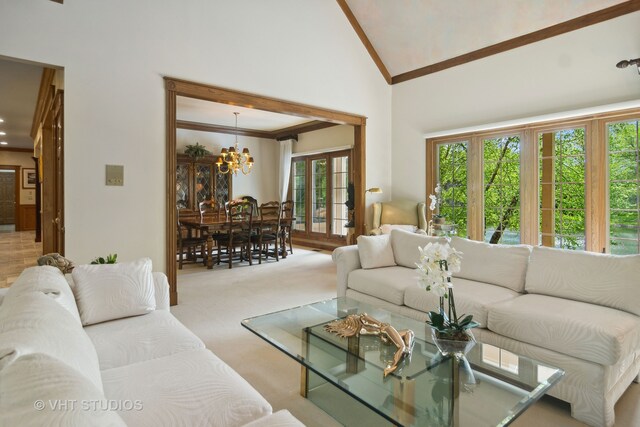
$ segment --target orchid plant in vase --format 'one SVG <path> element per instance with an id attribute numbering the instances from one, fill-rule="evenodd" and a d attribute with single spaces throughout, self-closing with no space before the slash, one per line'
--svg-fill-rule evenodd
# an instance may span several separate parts
<path id="1" fill-rule="evenodd" d="M 443 201 L 442 194 L 442 187 L 440 183 L 437 183 L 434 192 L 435 194 L 429 194 L 430 203 L 429 208 L 432 213 L 432 217 L 435 223 L 438 218 L 439 219 L 444 217 L 440 213 L 440 207 Z"/>
<path id="2" fill-rule="evenodd" d="M 427 290 L 439 297 L 439 311 L 430 311 L 428 315 L 430 320 L 426 322 L 433 328 L 434 336 L 440 339 L 454 341 L 469 341 L 474 339 L 468 330 L 480 325 L 473 320 L 473 315 L 457 315 L 453 289 L 451 281 L 452 273 L 459 272 L 461 267 L 462 253 L 453 248 L 448 241 L 444 243 L 429 243 L 421 249 L 419 246 L 420 262 L 416 263 L 420 275 L 419 284 Z M 448 302 L 445 310 L 445 300 Z"/>

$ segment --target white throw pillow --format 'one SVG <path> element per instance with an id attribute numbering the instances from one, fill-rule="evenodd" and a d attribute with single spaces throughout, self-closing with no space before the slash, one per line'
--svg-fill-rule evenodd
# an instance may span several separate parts
<path id="1" fill-rule="evenodd" d="M 368 236 L 364 236 L 362 235 L 357 238 L 357 242 L 361 265 L 363 269 L 368 269 L 392 266 L 396 265 L 390 241 L 390 235 Z"/>
<path id="2" fill-rule="evenodd" d="M 396 229 L 403 230 L 411 232 L 416 232 L 417 228 L 418 227 L 414 225 L 394 224 L 381 224 L 380 229 L 382 234 L 390 234 L 392 230 Z"/>
<path id="3" fill-rule="evenodd" d="M 152 274 L 152 264 L 150 258 L 144 258 L 133 262 L 104 265 L 82 265 L 75 268 L 72 274 L 74 284 L 73 288 L 83 326 L 116 319 L 145 314 L 153 311 L 156 307 Z"/>
<path id="4" fill-rule="evenodd" d="M 434 243 L 444 241 L 444 238 L 428 236 L 426 234 L 420 234 L 397 229 L 391 232 L 391 245 L 395 261 L 397 265 L 413 269 L 415 269 L 417 264 L 420 260 L 420 256 L 419 247 L 423 247 L 429 243 Z"/>

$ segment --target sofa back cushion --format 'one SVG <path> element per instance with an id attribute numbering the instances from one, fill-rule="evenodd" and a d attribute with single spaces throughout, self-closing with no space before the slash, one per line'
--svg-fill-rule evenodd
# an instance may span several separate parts
<path id="1" fill-rule="evenodd" d="M 65 363 L 92 382 L 96 388 L 102 391 L 102 384 L 98 358 L 94 347 L 90 339 L 78 321 L 66 310 L 47 294 L 37 291 L 33 291 L 14 297 L 0 306 L 0 371 L 4 370 L 22 356 L 37 353 L 49 355 Z"/>
<path id="2" fill-rule="evenodd" d="M 630 255 L 622 256 L 540 247 L 534 247 L 526 279 L 526 291 L 535 294 L 540 294 L 580 301 L 618 309 L 640 316 L 640 255 Z"/>
<path id="3" fill-rule="evenodd" d="M 390 238 L 388 235 L 368 236 L 364 236 L 360 235 L 357 239 L 358 250 L 360 259 L 360 262 L 363 269 L 368 269 L 384 267 L 395 266 L 394 257 L 390 243 Z"/>
<path id="4" fill-rule="evenodd" d="M 511 289 L 517 292 L 524 292 L 527 268 L 531 251 L 531 247 L 527 245 L 509 245 L 491 244 L 457 237 L 453 237 L 450 244 L 457 250 L 463 252 L 460 272 L 454 274 L 452 276 L 496 285 Z"/>
<path id="5" fill-rule="evenodd" d="M 97 426 L 124 427 L 125 423 L 115 411 L 103 410 L 106 405 L 104 393 L 67 364 L 49 355 L 37 353 L 20 357 L 8 367 L 0 371 L 0 426 Z"/>
<path id="6" fill-rule="evenodd" d="M 58 268 L 50 266 L 42 266 L 38 267 L 31 267 L 24 270 L 16 281 L 10 287 L 5 297 L 9 301 L 14 297 L 35 291 L 39 291 L 46 294 L 58 303 L 65 309 L 80 323 L 80 318 L 75 299 L 70 287 L 63 274 Z"/>
<path id="7" fill-rule="evenodd" d="M 418 247 L 423 247 L 429 243 L 434 243 L 440 241 L 440 238 L 428 236 L 424 234 L 419 234 L 399 229 L 392 229 L 390 235 L 394 258 L 397 265 L 409 268 L 415 269 L 420 257 Z"/>
<path id="8" fill-rule="evenodd" d="M 116 319 L 145 314 L 154 310 L 156 306 L 155 295 L 152 273 L 152 264 L 150 258 L 143 258 L 136 261 L 105 265 L 81 265 L 73 269 L 72 276 L 74 284 L 73 288 L 83 326 Z"/>

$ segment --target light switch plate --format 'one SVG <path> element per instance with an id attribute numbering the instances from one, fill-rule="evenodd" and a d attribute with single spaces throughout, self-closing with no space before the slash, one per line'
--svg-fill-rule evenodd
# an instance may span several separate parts
<path id="1" fill-rule="evenodd" d="M 124 165 L 106 165 L 106 186 L 123 186 L 124 182 Z"/>

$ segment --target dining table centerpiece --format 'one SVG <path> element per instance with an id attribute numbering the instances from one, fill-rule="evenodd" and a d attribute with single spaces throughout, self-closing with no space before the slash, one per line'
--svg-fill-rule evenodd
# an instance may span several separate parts
<path id="1" fill-rule="evenodd" d="M 419 273 L 419 285 L 429 292 L 433 292 L 439 299 L 439 311 L 428 311 L 429 319 L 427 323 L 431 328 L 431 332 L 434 342 L 441 353 L 462 356 L 472 348 L 476 341 L 470 329 L 477 327 L 479 323 L 473 320 L 473 315 L 462 314 L 458 316 L 455 303 L 454 290 L 451 279 L 453 273 L 460 271 L 463 253 L 450 246 L 448 239 L 443 239 L 444 243 L 438 242 L 431 242 L 424 246 L 418 248 L 420 253 L 419 263 L 416 263 Z"/>

